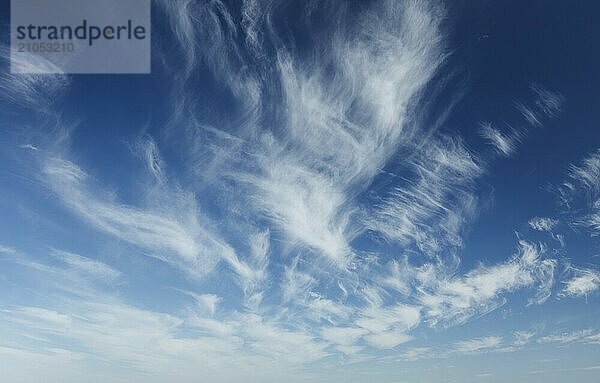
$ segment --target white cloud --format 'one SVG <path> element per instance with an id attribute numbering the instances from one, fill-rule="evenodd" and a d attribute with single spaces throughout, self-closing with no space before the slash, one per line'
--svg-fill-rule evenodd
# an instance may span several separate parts
<path id="1" fill-rule="evenodd" d="M 308 299 L 303 303 L 307 310 L 306 314 L 308 318 L 314 318 L 318 320 L 323 319 L 331 323 L 337 323 L 341 320 L 347 320 L 353 311 L 353 309 L 345 304 L 337 302 L 322 296 L 319 293 L 311 292 Z"/>
<path id="2" fill-rule="evenodd" d="M 569 179 L 561 184 L 557 189 L 560 201 L 567 211 L 571 213 L 570 220 L 572 225 L 590 229 L 591 235 L 594 236 L 600 235 L 600 149 L 586 156 L 580 164 L 572 164 L 569 169 Z"/>
<path id="3" fill-rule="evenodd" d="M 595 196 L 600 192 L 600 150 L 590 154 L 584 159 L 581 165 L 572 165 L 569 170 L 569 176 L 586 190 L 590 192 Z"/>
<path id="4" fill-rule="evenodd" d="M 429 322 L 433 324 L 440 322 L 463 323 L 473 315 L 487 313 L 505 302 L 501 297 L 502 293 L 514 291 L 518 289 L 537 286 L 536 295 L 530 299 L 531 303 L 543 303 L 550 295 L 550 290 L 554 281 L 554 269 L 556 264 L 554 260 L 541 258 L 544 251 L 543 247 L 521 240 L 519 244 L 519 254 L 507 261 L 490 267 L 482 266 L 467 273 L 462 277 L 447 278 L 442 275 L 427 277 L 426 283 L 419 287 L 420 295 L 419 299 L 423 307 Z"/>
<path id="5" fill-rule="evenodd" d="M 0 353 L 33 360 L 36 353 L 46 354 L 51 361 L 59 362 L 57 344 L 77 344 L 76 348 L 66 350 L 74 357 L 62 366 L 72 372 L 84 367 L 83 356 L 95 366 L 107 363 L 118 364 L 131 379 L 150 373 L 157 376 L 164 376 L 175 367 L 184 379 L 192 379 L 200 374 L 230 381 L 227 367 L 240 362 L 233 375 L 250 373 L 257 364 L 270 376 L 303 363 L 321 359 L 328 355 L 325 349 L 330 343 L 322 341 L 305 331 L 288 329 L 255 314 L 239 313 L 224 320 L 217 318 L 219 311 L 215 307 L 221 299 L 215 295 L 186 293 L 194 297 L 200 306 L 200 312 L 168 314 L 132 306 L 107 291 L 93 280 L 72 279 L 71 275 L 77 275 L 71 264 L 63 263 L 56 267 L 28 264 L 22 264 L 38 273 L 21 282 L 45 286 L 44 305 L 0 307 L 0 316 L 10 336 Z M 66 291 L 61 288 L 67 283 L 74 289 Z M 13 341 L 18 343 L 20 352 L 11 347 Z M 216 318 L 209 318 L 201 314 L 207 314 Z"/>
<path id="6" fill-rule="evenodd" d="M 2 254 L 9 255 L 13 255 L 17 254 L 16 250 L 10 247 L 8 247 L 0 245 L 0 253 Z"/>
<path id="7" fill-rule="evenodd" d="M 585 329 L 576 331 L 559 333 L 545 336 L 538 339 L 538 343 L 544 344 L 545 343 L 551 343 L 568 344 L 577 342 L 580 343 L 596 344 L 600 344 L 600 333 L 591 329 Z"/>
<path id="8" fill-rule="evenodd" d="M 497 153 L 501 154 L 505 156 L 510 156 L 514 152 L 516 148 L 516 144 L 519 142 L 519 138 L 514 132 L 504 133 L 497 129 L 493 127 L 490 122 L 484 122 L 480 124 L 480 135 L 490 143 L 493 146 Z"/>
<path id="9" fill-rule="evenodd" d="M 534 230 L 541 231 L 550 232 L 555 228 L 558 223 L 558 220 L 550 218 L 542 217 L 534 217 L 528 222 L 530 227 Z"/>
<path id="10" fill-rule="evenodd" d="M 356 341 L 368 332 L 368 331 L 362 328 L 356 327 L 326 327 L 321 330 L 322 338 L 328 341 L 339 345 L 348 346 L 354 345 Z"/>
<path id="11" fill-rule="evenodd" d="M 518 331 L 514 333 L 514 340 L 511 344 L 506 344 L 501 336 L 493 336 L 481 337 L 457 341 L 455 343 L 433 347 L 417 347 L 409 349 L 400 355 L 399 361 L 414 361 L 423 359 L 440 358 L 447 358 L 457 354 L 463 357 L 466 355 L 473 355 L 485 353 L 497 353 L 512 352 L 521 349 L 530 343 L 531 339 L 535 336 L 534 332 Z"/>
<path id="12" fill-rule="evenodd" d="M 254 185 L 260 192 L 260 196 L 256 200 L 265 214 L 271 218 L 274 223 L 285 230 L 291 245 L 300 243 L 316 250 L 322 251 L 325 255 L 338 265 L 345 267 L 347 260 L 351 255 L 350 248 L 345 237 L 344 224 L 348 220 L 347 215 L 340 217 L 339 212 L 345 200 L 345 195 L 327 178 L 295 163 L 279 158 L 264 166 L 269 167 L 267 177 L 255 179 Z"/>
<path id="13" fill-rule="evenodd" d="M 261 317 L 254 315 L 248 315 L 244 317 L 244 334 L 250 342 L 250 349 L 257 354 L 270 358 L 275 358 L 290 363 L 304 363 L 321 359 L 327 355 L 325 349 L 327 344 L 304 332 L 287 330 L 265 321 Z"/>
<path id="14" fill-rule="evenodd" d="M 530 89 L 536 94 L 537 98 L 535 101 L 537 107 L 545 114 L 549 117 L 553 117 L 562 111 L 562 106 L 565 100 L 561 94 L 554 92 L 548 90 L 538 84 L 531 84 Z"/>
<path id="15" fill-rule="evenodd" d="M 283 302 L 288 302 L 292 300 L 305 299 L 308 295 L 312 287 L 316 285 L 317 282 L 315 278 L 306 273 L 302 272 L 298 270 L 298 258 L 296 258 L 290 267 L 286 267 L 284 274 L 284 278 L 282 286 L 282 294 Z"/>
<path id="16" fill-rule="evenodd" d="M 552 369 L 538 370 L 533 370 L 528 373 L 530 374 L 554 374 L 558 372 L 566 372 L 587 371 L 591 371 L 600 370 L 600 365 L 595 365 L 597 366 L 591 366 L 575 368 Z"/>
<path id="17" fill-rule="evenodd" d="M 217 295 L 213 294 L 198 294 L 191 292 L 186 291 L 182 291 L 183 293 L 188 295 L 194 299 L 200 309 L 205 312 L 210 316 L 214 316 L 218 305 L 223 299 Z"/>
<path id="18" fill-rule="evenodd" d="M 541 127 L 542 123 L 540 119 L 541 117 L 536 114 L 534 110 L 522 103 L 518 102 L 515 105 L 516 108 L 522 115 L 528 123 L 534 126 Z"/>
<path id="19" fill-rule="evenodd" d="M 391 349 L 403 343 L 405 343 L 413 339 L 413 337 L 400 330 L 396 329 L 392 329 L 387 331 L 371 334 L 364 336 L 365 341 L 372 346 L 381 349 Z"/>
<path id="20" fill-rule="evenodd" d="M 441 138 L 429 143 L 409 164 L 410 169 L 414 174 L 414 180 L 410 179 L 406 185 L 396 187 L 377 209 L 375 217 L 368 222 L 369 228 L 381 233 L 387 238 L 398 241 L 406 245 L 414 244 L 425 254 L 432 255 L 445 249 L 449 246 L 460 246 L 462 242 L 460 234 L 466 220 L 474 215 L 476 198 L 472 191 L 473 183 L 484 171 L 460 140 L 448 138 Z"/>
<path id="21" fill-rule="evenodd" d="M 33 109 L 37 113 L 50 113 L 51 111 L 49 107 L 64 88 L 69 84 L 69 80 L 67 76 L 60 74 L 46 74 L 50 72 L 57 72 L 57 67 L 39 55 L 28 53 L 10 56 L 10 48 L 0 44 L 0 59 L 4 62 L 11 62 L 12 68 L 15 69 L 14 73 L 4 70 L 0 75 L 0 99 L 4 99 L 13 104 L 24 106 Z M 26 73 L 17 73 L 21 71 Z"/>
<path id="22" fill-rule="evenodd" d="M 150 135 L 146 135 L 133 145 L 133 150 L 144 162 L 148 170 L 158 182 L 165 182 L 166 178 L 165 169 L 165 165 L 157 145 L 153 138 Z"/>
<path id="23" fill-rule="evenodd" d="M 270 249 L 270 232 L 266 230 L 249 236 L 250 255 L 244 263 L 238 260 L 235 264 L 240 264 L 233 267 L 237 272 L 240 284 L 244 293 L 246 306 L 251 307 L 256 309 L 262 300 L 264 291 L 269 283 L 267 269 L 269 261 Z"/>
<path id="24" fill-rule="evenodd" d="M 472 353 L 486 352 L 497 348 L 501 345 L 502 341 L 502 337 L 493 336 L 491 337 L 484 337 L 461 341 L 455 343 L 453 351 L 457 353 L 467 354 Z"/>
<path id="25" fill-rule="evenodd" d="M 410 349 L 400 355 L 400 360 L 409 361 L 415 361 L 424 358 L 433 356 L 433 351 L 431 348 L 427 347 L 417 347 Z"/>
<path id="26" fill-rule="evenodd" d="M 210 271 L 219 259 L 234 259 L 233 250 L 219 237 L 202 226 L 193 195 L 173 192 L 160 197 L 171 201 L 167 208 L 139 208 L 112 201 L 110 196 L 94 185 L 91 178 L 82 170 L 72 162 L 50 157 L 43 166 L 43 179 L 65 205 L 95 228 L 149 251 L 151 255 L 179 267 L 183 271 L 196 276 L 203 275 Z"/>
<path id="27" fill-rule="evenodd" d="M 319 50 L 319 59 L 316 63 L 300 60 L 291 50 L 279 49 L 277 60 L 277 68 L 284 98 L 283 122 L 250 141 L 248 149 L 258 161 L 258 171 L 247 174 L 234 174 L 234 178 L 250 186 L 253 194 L 252 201 L 285 235 L 289 245 L 309 247 L 341 268 L 347 267 L 354 255 L 348 243 L 357 232 L 351 219 L 358 209 L 353 197 L 372 181 L 399 146 L 409 144 L 415 128 L 409 125 L 409 103 L 416 98 L 442 61 L 440 30 L 441 11 L 420 2 L 400 3 L 386 0 L 381 7 L 374 7 L 348 27 L 356 31 L 349 37 L 337 32 L 327 48 Z M 327 67 L 335 68 L 340 76 L 330 77 Z"/>
<path id="28" fill-rule="evenodd" d="M 399 343 L 411 336 L 407 333 L 424 319 L 431 323 L 462 323 L 474 315 L 486 313 L 503 303 L 503 294 L 522 288 L 538 287 L 537 303 L 546 300 L 553 280 L 553 261 L 542 259 L 530 261 L 518 257 L 496 266 L 479 268 L 466 275 L 456 275 L 453 256 L 417 270 L 411 265 L 388 262 L 390 274 L 385 281 L 374 275 L 378 264 L 353 250 L 352 241 L 367 230 L 391 242 L 398 242 L 427 256 L 445 258 L 462 245 L 462 232 L 477 211 L 476 181 L 484 174 L 483 160 L 476 157 L 461 138 L 422 130 L 412 108 L 444 60 L 444 39 L 440 28 L 445 12 L 435 5 L 419 1 L 404 3 L 390 1 L 371 6 L 350 25 L 338 22 L 313 38 L 319 55 L 299 55 L 295 49 L 277 38 L 276 54 L 267 65 L 268 38 L 256 29 L 267 19 L 272 8 L 248 1 L 243 7 L 241 28 L 233 28 L 233 17 L 225 5 L 215 3 L 208 6 L 175 8 L 170 2 L 172 27 L 182 47 L 193 45 L 185 61 L 207 66 L 240 103 L 241 112 L 235 126 L 225 122 L 218 128 L 206 127 L 198 115 L 189 155 L 202 171 L 200 177 L 216 173 L 211 182 L 223 176 L 244 194 L 239 208 L 267 218 L 284 256 L 295 254 L 280 266 L 284 276 L 277 282 L 287 315 L 295 321 L 324 321 L 337 325 L 362 323 L 370 332 L 364 336 L 380 346 L 379 334 L 393 333 Z M 417 299 L 419 316 L 414 325 L 405 327 L 398 321 L 373 323 L 366 310 L 393 310 L 397 303 L 388 301 L 388 288 Z M 361 206 L 357 199 L 390 163 L 404 171 L 381 189 L 382 196 L 369 194 L 377 209 Z M 343 297 L 336 297 L 321 278 L 337 277 Z M 507 152 L 518 136 L 513 132 L 503 135 L 502 149 Z M 233 270 L 245 271 L 246 258 L 228 258 Z M 193 29 L 193 19 L 208 18 L 206 25 Z M 355 304 L 356 295 L 367 301 L 367 308 Z M 251 69 L 242 65 L 244 59 L 253 60 Z M 182 88 L 188 102 L 194 93 Z M 321 255 L 325 262 L 311 258 L 313 254 Z M 277 35 L 275 27 L 263 33 Z M 204 55 L 203 62 L 190 55 Z M 314 266 L 298 265 L 299 259 Z M 207 46 L 202 52 L 196 46 Z"/>
<path id="29" fill-rule="evenodd" d="M 34 151 L 39 151 L 39 148 L 31 144 L 23 144 L 18 146 L 21 147 L 19 148 L 31 150 Z"/>
<path id="30" fill-rule="evenodd" d="M 553 118 L 562 111 L 562 105 L 565 100 L 563 96 L 558 93 L 550 91 L 538 84 L 531 84 L 530 87 L 535 97 L 534 102 L 535 106 L 529 106 L 523 103 L 517 102 L 515 105 L 516 108 L 522 115 L 528 123 L 534 126 L 541 127 L 544 118 Z"/>
<path id="31" fill-rule="evenodd" d="M 103 279 L 110 281 L 114 280 L 122 274 L 113 268 L 105 264 L 80 255 L 62 250 L 52 249 L 51 251 L 51 255 L 59 259 L 70 268 L 78 272 L 84 273 L 86 275 Z"/>
<path id="32" fill-rule="evenodd" d="M 571 267 L 568 270 L 572 276 L 571 278 L 563 282 L 565 286 L 559 294 L 563 296 L 578 297 L 586 297 L 600 288 L 600 272 L 590 269 L 582 269 Z"/>
<path id="33" fill-rule="evenodd" d="M 518 331 L 514 333 L 514 340 L 513 345 L 516 347 L 522 347 L 528 344 L 533 336 L 535 336 L 535 332 L 519 331 Z"/>
<path id="34" fill-rule="evenodd" d="M 363 309 L 355 324 L 370 332 L 363 337 L 366 342 L 374 347 L 382 349 L 388 349 L 393 348 L 402 343 L 407 342 L 413 338 L 407 332 L 418 325 L 421 319 L 420 308 L 401 304 L 389 307 L 383 307 L 373 306 Z"/>

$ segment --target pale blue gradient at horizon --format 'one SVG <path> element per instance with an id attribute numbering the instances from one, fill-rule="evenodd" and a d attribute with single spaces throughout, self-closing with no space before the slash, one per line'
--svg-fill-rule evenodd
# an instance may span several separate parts
<path id="1" fill-rule="evenodd" d="M 600 9 L 596 2 L 538 1 L 523 2 L 349 1 L 156 1 L 152 3 L 152 75 L 20 75 L 9 73 L 9 47 L 1 47 L 0 86 L 0 375 L 9 382 L 61 381 L 66 382 L 236 382 L 483 382 L 595 382 L 600 370 L 600 135 L 598 26 L 592 18 Z M 3 31 L 8 32 L 8 4 L 0 8 Z"/>

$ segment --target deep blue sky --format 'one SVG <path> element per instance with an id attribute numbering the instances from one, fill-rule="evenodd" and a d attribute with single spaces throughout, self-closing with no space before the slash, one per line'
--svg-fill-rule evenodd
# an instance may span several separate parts
<path id="1" fill-rule="evenodd" d="M 316 1 L 173 2 L 153 1 L 151 75 L 18 75 L 8 73 L 8 48 L 3 45 L 0 78 L 0 372 L 13 383 L 46 380 L 71 382 L 140 381 L 249 381 L 448 382 L 593 382 L 600 368 L 600 245 L 600 132 L 598 24 L 599 4 L 593 1 L 474 2 Z M 8 42 L 9 8 L 5 1 L 0 8 L 3 44 Z"/>

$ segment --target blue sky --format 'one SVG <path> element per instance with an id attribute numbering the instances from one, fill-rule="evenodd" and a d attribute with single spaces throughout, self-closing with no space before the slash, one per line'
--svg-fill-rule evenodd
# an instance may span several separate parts
<path id="1" fill-rule="evenodd" d="M 384 1 L 280 1 L 204 2 L 153 1 L 152 75 L 10 75 L 6 46 L 1 47 L 0 98 L 0 374 L 10 382 L 58 381 L 69 382 L 230 382 L 242 379 L 252 382 L 552 382 L 593 382 L 600 369 L 600 246 L 600 135 L 598 25 L 593 18 L 600 10 L 597 2 L 537 1 L 470 2 Z M 2 30 L 8 30 L 8 4 L 2 3 Z"/>

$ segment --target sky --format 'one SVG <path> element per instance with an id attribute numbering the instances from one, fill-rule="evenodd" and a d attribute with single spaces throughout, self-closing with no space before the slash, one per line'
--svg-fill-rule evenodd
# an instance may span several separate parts
<path id="1" fill-rule="evenodd" d="M 7 37 L 0 48 L 0 375 L 9 382 L 281 382 L 421 383 L 450 382 L 595 382 L 600 370 L 600 111 L 597 92 L 600 87 L 598 1 L 406 1 L 158 0 L 152 2 L 152 73 L 147 75 L 26 75 L 9 73 Z M 0 13 L 2 36 L 8 31 L 8 2 L 1 2 Z"/>

